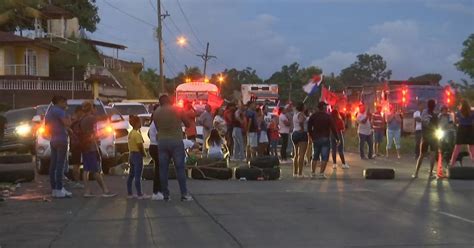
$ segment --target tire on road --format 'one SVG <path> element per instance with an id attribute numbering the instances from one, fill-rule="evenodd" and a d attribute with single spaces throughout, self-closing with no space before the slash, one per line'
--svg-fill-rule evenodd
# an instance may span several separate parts
<path id="1" fill-rule="evenodd" d="M 24 154 L 26 155 L 8 155 L 0 156 L 0 164 L 10 164 L 27 163 L 31 163 L 33 160 L 33 156 L 28 154 Z"/>
<path id="2" fill-rule="evenodd" d="M 247 180 L 259 180 L 257 179 L 263 177 L 263 173 L 262 169 L 259 168 L 251 167 L 250 168 L 245 166 L 246 167 L 239 167 L 235 169 L 235 175 L 236 179 L 239 179 L 244 178 Z"/>
<path id="3" fill-rule="evenodd" d="M 226 160 L 213 159 L 209 158 L 198 158 L 197 161 L 197 166 L 209 167 L 216 168 L 228 168 L 228 164 Z"/>
<path id="4" fill-rule="evenodd" d="M 363 171 L 363 175 L 365 179 L 386 179 L 384 180 L 390 179 L 394 179 L 395 177 L 395 171 L 394 169 L 380 168 L 368 168 L 370 169 L 366 169 Z"/>
<path id="5" fill-rule="evenodd" d="M 453 179 L 470 180 L 474 180 L 474 167 L 452 167 L 450 168 L 449 169 L 449 179 Z"/>
<path id="6" fill-rule="evenodd" d="M 251 167 L 264 168 L 270 168 L 277 167 L 280 165 L 278 157 L 274 156 L 263 156 L 254 158 L 250 161 L 250 165 Z"/>
<path id="7" fill-rule="evenodd" d="M 275 167 L 273 168 L 266 168 L 262 169 L 263 176 L 265 180 L 279 180 L 281 176 L 281 169 L 279 167 Z"/>
<path id="8" fill-rule="evenodd" d="M 34 167 L 32 163 L 19 163 L 15 164 L 2 164 L 0 167 L 0 182 L 16 183 L 21 182 L 28 182 L 34 180 L 35 176 L 35 174 Z"/>
<path id="9" fill-rule="evenodd" d="M 228 168 L 223 168 L 203 167 L 193 167 L 191 171 L 191 177 L 194 179 L 210 179 L 227 180 L 231 179 L 233 177 L 233 173 L 232 169 Z"/>
<path id="10" fill-rule="evenodd" d="M 51 159 L 43 159 L 37 158 L 36 161 L 36 169 L 38 173 L 38 174 L 43 175 L 47 175 L 49 174 L 50 160 Z"/>

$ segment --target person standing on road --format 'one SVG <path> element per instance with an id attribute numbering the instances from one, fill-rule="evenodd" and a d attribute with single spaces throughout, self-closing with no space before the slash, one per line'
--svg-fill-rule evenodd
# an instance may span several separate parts
<path id="1" fill-rule="evenodd" d="M 258 132 L 258 156 L 262 156 L 269 155 L 269 151 L 268 150 L 269 146 L 268 129 L 267 123 L 265 120 L 265 116 L 263 110 L 264 106 L 260 107 L 262 108 L 257 108 L 257 112 Z"/>
<path id="2" fill-rule="evenodd" d="M 206 105 L 205 107 L 205 111 L 200 115 L 198 120 L 199 122 L 203 127 L 203 141 L 206 141 L 209 137 L 210 133 L 213 128 L 213 118 L 211 112 L 211 107 L 210 105 Z M 205 145 L 203 145 L 203 152 L 202 150 L 203 157 L 205 157 L 207 153 L 207 149 Z"/>
<path id="3" fill-rule="evenodd" d="M 127 188 L 128 198 L 144 199 L 148 197 L 144 194 L 143 194 L 141 181 L 142 177 L 143 169 L 143 159 L 146 155 L 145 150 L 143 145 L 144 141 L 141 133 L 140 132 L 141 125 L 141 121 L 139 117 L 131 115 L 129 119 L 129 122 L 133 129 L 131 131 L 128 136 L 129 160 L 130 166 L 130 170 L 129 175 L 127 181 Z M 133 195 L 133 181 L 135 181 L 136 195 Z"/>
<path id="4" fill-rule="evenodd" d="M 296 105 L 296 112 L 293 116 L 293 125 L 294 129 L 292 134 L 292 138 L 294 146 L 293 175 L 294 178 L 303 178 L 303 169 L 306 152 L 308 141 L 308 134 L 305 130 L 305 124 L 307 119 L 304 113 L 305 110 L 304 103 L 301 102 Z"/>
<path id="5" fill-rule="evenodd" d="M 72 186 L 75 188 L 84 188 L 84 185 L 80 183 L 80 179 L 81 153 L 81 145 L 80 141 L 81 133 L 81 128 L 80 123 L 84 115 L 81 105 L 75 109 L 72 119 L 71 129 L 72 131 L 70 137 L 70 148 L 71 158 L 69 162 L 73 167 L 72 173 L 75 184 Z"/>
<path id="6" fill-rule="evenodd" d="M 185 108 L 184 114 L 184 118 L 186 118 L 189 124 L 189 126 L 185 128 L 185 133 L 188 140 L 196 141 L 197 134 L 196 125 L 196 119 L 197 115 L 195 110 L 193 107 L 192 103 L 186 100 L 184 104 L 184 110 Z"/>
<path id="7" fill-rule="evenodd" d="M 394 143 L 397 155 L 397 158 L 400 159 L 400 151 L 399 153 L 401 146 L 400 142 L 401 136 L 401 128 L 402 122 L 401 113 L 397 113 L 393 105 L 390 105 L 390 109 L 388 114 L 387 115 L 387 137 L 386 156 L 388 159 L 389 155 L 389 151 L 393 145 Z"/>
<path id="8" fill-rule="evenodd" d="M 337 169 L 337 154 L 338 152 L 342 165 L 340 166 L 344 169 L 348 169 L 350 168 L 348 164 L 346 163 L 344 153 L 344 136 L 345 124 L 338 110 L 334 109 L 331 113 L 331 116 L 336 127 L 336 133 L 332 133 L 331 138 L 331 146 L 333 165 L 333 169 Z M 337 135 L 339 142 L 335 139 Z"/>
<path id="9" fill-rule="evenodd" d="M 255 102 L 249 101 L 247 104 L 246 118 L 248 120 L 246 129 L 247 131 L 247 142 L 249 149 L 249 153 L 251 154 L 247 154 L 247 158 L 250 159 L 255 158 L 257 155 L 258 143 L 258 123 Z"/>
<path id="10" fill-rule="evenodd" d="M 416 159 L 418 159 L 420 154 L 420 147 L 422 135 L 422 126 L 421 115 L 424 108 L 424 106 L 422 102 L 419 102 L 418 105 L 418 110 L 414 112 L 413 116 L 415 123 L 415 155 Z"/>
<path id="11" fill-rule="evenodd" d="M 52 192 L 52 197 L 59 198 L 71 197 L 72 193 L 66 190 L 63 186 L 63 174 L 67 156 L 68 146 L 68 129 L 71 124 L 71 120 L 66 116 L 67 100 L 64 96 L 55 96 L 51 99 L 53 105 L 47 113 L 45 117 L 45 124 L 51 131 L 51 138 L 50 142 L 51 152 L 51 161 L 49 173 Z"/>
<path id="12" fill-rule="evenodd" d="M 446 162 L 446 165 L 449 165 L 454 146 L 455 146 L 455 134 L 454 119 L 452 115 L 448 111 L 448 107 L 444 105 L 441 107 L 439 117 L 438 115 L 439 124 L 439 128 L 445 132 L 439 143 L 439 147 L 442 154 L 443 162 Z"/>
<path id="13" fill-rule="evenodd" d="M 474 112 L 472 111 L 468 101 L 463 99 L 459 107 L 459 111 L 456 115 L 456 120 L 458 124 L 456 135 L 456 143 L 451 157 L 450 166 L 454 166 L 454 164 L 459 154 L 462 145 L 468 145 L 468 150 L 470 154 L 471 161 L 474 161 Z"/>
<path id="14" fill-rule="evenodd" d="M 386 126 L 385 119 L 382 113 L 382 108 L 381 104 L 376 106 L 376 111 L 372 116 L 372 126 L 374 130 L 374 147 L 375 155 L 377 156 L 381 156 L 380 152 L 379 151 L 380 144 L 382 143 L 385 133 Z"/>
<path id="15" fill-rule="evenodd" d="M 150 140 L 149 153 L 153 161 L 154 165 L 153 188 L 153 193 L 151 199 L 152 200 L 163 200 L 164 198 L 163 194 L 162 194 L 160 178 L 159 155 L 157 137 L 157 129 L 152 116 L 151 119 L 152 121 L 149 128 L 148 135 Z M 153 108 L 153 114 L 157 107 L 158 106 L 155 106 L 154 110 Z"/>
<path id="16" fill-rule="evenodd" d="M 237 161 L 243 161 L 245 158 L 245 145 L 243 135 L 243 131 L 245 107 L 241 102 L 239 106 L 239 107 L 235 112 L 232 119 L 233 131 L 232 135 L 234 143 L 234 146 L 233 159 Z"/>
<path id="17" fill-rule="evenodd" d="M 279 117 L 279 122 L 280 134 L 282 142 L 281 150 L 280 151 L 280 155 L 283 163 L 288 161 L 287 154 L 288 143 L 289 139 L 289 135 L 291 127 L 291 123 L 287 115 L 290 109 L 290 105 L 286 105 L 288 106 L 285 106 Z"/>
<path id="18" fill-rule="evenodd" d="M 312 115 L 309 119 L 308 124 L 308 131 L 311 136 L 313 143 L 313 150 L 312 173 L 312 177 L 316 177 L 316 169 L 318 164 L 318 160 L 320 160 L 321 165 L 319 176 L 320 179 L 326 179 L 325 173 L 326 166 L 329 159 L 330 147 L 330 136 L 332 132 L 337 142 L 339 142 L 339 138 L 336 134 L 337 134 L 336 128 L 332 118 L 325 110 L 326 106 L 326 102 L 318 102 L 318 111 Z"/>
<path id="19" fill-rule="evenodd" d="M 100 162 L 100 151 L 98 147 L 97 122 L 95 114 L 95 108 L 92 102 L 88 101 L 84 101 L 82 105 L 82 109 L 84 112 L 84 116 L 80 123 L 82 133 L 81 137 L 82 151 L 82 157 L 84 170 L 83 174 L 84 188 L 84 197 L 93 197 L 89 184 L 89 174 L 93 173 L 96 181 L 97 181 L 103 192 L 102 197 L 113 197 L 117 195 L 110 192 L 105 182 L 101 173 L 102 170 Z"/>
<path id="20" fill-rule="evenodd" d="M 277 146 L 278 146 L 278 142 L 280 138 L 279 130 L 278 125 L 278 116 L 274 115 L 272 115 L 272 117 L 268 130 L 270 146 L 269 147 L 269 153 L 271 156 L 275 156 L 278 157 Z"/>
<path id="21" fill-rule="evenodd" d="M 233 144 L 234 144 L 232 135 L 233 131 L 233 117 L 235 113 L 235 109 L 236 107 L 234 103 L 229 103 L 226 107 L 225 111 L 224 112 L 223 117 L 226 123 L 227 127 L 227 131 L 225 136 L 227 145 L 228 145 L 230 156 L 233 157 Z"/>
<path id="22" fill-rule="evenodd" d="M 188 193 L 186 182 L 185 161 L 185 151 L 182 136 L 182 122 L 186 126 L 188 126 L 187 119 L 183 117 L 183 113 L 178 109 L 172 105 L 169 96 L 164 95 L 159 98 L 160 106 L 153 114 L 153 119 L 157 129 L 158 129 L 157 139 L 159 150 L 160 177 L 162 192 L 165 200 L 168 201 L 170 198 L 170 193 L 168 187 L 168 172 L 171 158 L 173 160 L 176 170 L 177 177 L 181 193 L 181 201 L 192 201 L 192 197 Z"/>
<path id="23" fill-rule="evenodd" d="M 436 107 L 436 103 L 434 99 L 430 99 L 427 104 L 427 109 L 423 111 L 421 117 L 423 128 L 422 126 L 422 131 L 421 150 L 420 155 L 417 161 L 415 172 L 412 176 L 414 178 L 418 178 L 418 174 L 424 158 L 427 154 L 429 149 L 431 151 L 430 170 L 429 179 L 434 179 L 433 170 L 438 150 L 438 142 L 435 136 L 435 132 L 438 127 L 438 115 L 434 111 Z"/>
<path id="24" fill-rule="evenodd" d="M 373 140 L 371 124 L 370 119 L 370 115 L 366 110 L 366 108 L 364 104 L 360 104 L 359 107 L 359 113 L 357 113 L 356 119 L 358 124 L 359 146 L 360 155 L 361 159 L 373 159 Z M 367 143 L 369 151 L 368 153 L 368 157 L 365 156 L 365 144 Z"/>

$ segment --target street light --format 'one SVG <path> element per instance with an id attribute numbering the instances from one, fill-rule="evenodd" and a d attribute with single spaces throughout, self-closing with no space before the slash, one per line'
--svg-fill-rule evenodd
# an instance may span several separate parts
<path id="1" fill-rule="evenodd" d="M 218 80 L 222 85 L 223 80 L 224 82 L 224 78 L 221 74 L 218 78 Z"/>
<path id="2" fill-rule="evenodd" d="M 183 46 L 187 45 L 187 39 L 183 36 L 181 36 L 177 38 L 177 44 L 182 47 L 185 47 Z"/>

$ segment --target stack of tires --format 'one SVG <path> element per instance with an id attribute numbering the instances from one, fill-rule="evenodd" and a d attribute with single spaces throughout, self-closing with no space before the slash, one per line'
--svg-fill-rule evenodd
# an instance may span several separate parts
<path id="1" fill-rule="evenodd" d="M 233 177 L 233 173 L 232 169 L 228 168 L 228 160 L 219 160 L 207 158 L 197 158 L 196 166 L 191 169 L 191 176 L 193 179 L 204 180 L 210 180 L 214 179 L 221 180 L 228 180 Z"/>
<path id="2" fill-rule="evenodd" d="M 278 157 L 272 156 L 263 156 L 252 159 L 248 166 L 244 166 L 236 168 L 235 175 L 236 179 L 255 180 L 276 180 L 280 179 L 281 175 L 281 170 L 279 166 L 279 161 Z"/>
<path id="3" fill-rule="evenodd" d="M 0 182 L 6 182 L 13 183 L 22 182 L 26 182 L 34 180 L 35 174 L 33 159 L 32 155 L 7 155 L 5 156 L 0 156 Z"/>
<path id="4" fill-rule="evenodd" d="M 150 162 L 150 164 L 144 166 L 143 170 L 142 177 L 144 180 L 153 180 L 154 178 L 154 163 L 152 162 Z M 175 167 L 173 163 L 170 163 L 170 166 L 168 172 L 168 178 L 171 179 L 175 179 L 177 178 L 176 175 Z"/>

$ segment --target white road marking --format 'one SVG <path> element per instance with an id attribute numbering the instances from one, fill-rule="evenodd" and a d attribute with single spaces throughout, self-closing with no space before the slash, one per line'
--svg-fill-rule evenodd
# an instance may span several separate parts
<path id="1" fill-rule="evenodd" d="M 445 212 L 439 211 L 437 212 L 439 213 L 446 216 L 467 222 L 473 224 L 474 224 L 474 220 L 467 219 L 456 215 Z"/>

